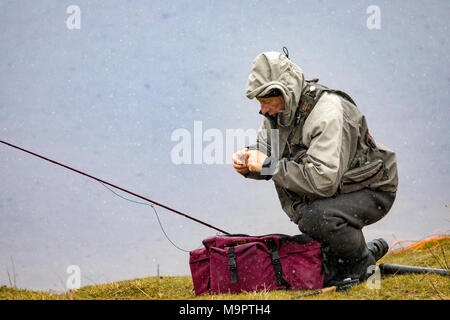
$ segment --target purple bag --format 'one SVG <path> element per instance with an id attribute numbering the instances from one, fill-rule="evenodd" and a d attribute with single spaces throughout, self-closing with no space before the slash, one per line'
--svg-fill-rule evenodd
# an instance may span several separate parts
<path id="1" fill-rule="evenodd" d="M 259 236 L 237 235 L 216 236 L 205 239 L 202 244 L 206 247 L 190 252 L 190 266 L 194 287 L 195 295 L 206 293 L 238 293 L 244 291 L 255 291 L 284 289 L 301 290 L 321 288 L 323 284 L 322 261 L 322 256 L 320 244 L 303 234 L 294 236 L 278 234 Z"/>

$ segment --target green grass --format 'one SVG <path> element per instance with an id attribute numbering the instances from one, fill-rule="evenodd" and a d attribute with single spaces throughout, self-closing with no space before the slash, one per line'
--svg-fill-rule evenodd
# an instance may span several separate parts
<path id="1" fill-rule="evenodd" d="M 73 299 L 86 300 L 143 300 L 150 299 L 162 300 L 166 299 L 173 300 L 189 299 L 204 300 L 285 300 L 307 291 L 290 291 L 284 290 L 240 293 L 242 294 L 207 294 L 199 296 L 195 296 L 190 276 L 165 276 L 163 277 L 151 277 L 82 287 L 80 289 L 59 294 L 54 294 L 46 292 L 17 289 L 4 286 L 0 287 L 0 299 L 29 300 L 69 300 Z M 448 300 L 450 296 L 450 277 L 435 275 L 411 275 L 381 275 L 381 289 L 371 289 L 365 283 L 352 287 L 349 291 L 325 293 L 318 295 L 303 298 L 301 299 L 366 300 L 437 300 L 441 299 Z M 450 238 L 446 237 L 433 242 L 426 243 L 419 251 L 412 249 L 393 252 L 386 255 L 379 263 L 390 263 L 440 268 L 448 268 L 448 253 L 450 246 Z"/>

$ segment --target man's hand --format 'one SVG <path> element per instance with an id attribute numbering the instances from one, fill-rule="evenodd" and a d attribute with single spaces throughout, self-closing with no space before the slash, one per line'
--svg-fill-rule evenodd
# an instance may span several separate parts
<path id="1" fill-rule="evenodd" d="M 247 165 L 248 153 L 248 148 L 245 148 L 235 153 L 232 158 L 233 162 L 233 166 L 239 174 L 246 174 L 250 171 Z"/>
<path id="2" fill-rule="evenodd" d="M 247 152 L 247 163 L 248 169 L 252 172 L 261 172 L 263 163 L 267 157 L 267 155 L 263 153 L 258 150 L 252 150 Z"/>

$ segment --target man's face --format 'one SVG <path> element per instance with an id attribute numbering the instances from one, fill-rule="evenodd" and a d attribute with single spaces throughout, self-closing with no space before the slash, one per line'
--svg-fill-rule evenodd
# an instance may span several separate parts
<path id="1" fill-rule="evenodd" d="M 261 113 L 264 114 L 268 113 L 270 116 L 274 116 L 280 111 L 285 109 L 285 101 L 283 96 L 282 95 L 280 96 L 264 98 L 257 98 L 261 105 Z"/>

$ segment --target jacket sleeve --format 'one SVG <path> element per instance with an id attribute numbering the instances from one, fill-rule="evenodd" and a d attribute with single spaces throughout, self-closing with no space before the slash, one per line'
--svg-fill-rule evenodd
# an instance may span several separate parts
<path id="1" fill-rule="evenodd" d="M 342 152 L 343 118 L 342 106 L 338 103 L 331 103 L 328 99 L 328 103 L 318 103 L 309 116 L 303 129 L 304 137 L 303 141 L 309 142 L 309 146 L 307 152 L 306 163 L 301 162 L 290 161 L 285 158 L 280 160 L 272 178 L 276 184 L 297 194 L 318 197 L 330 197 L 336 193 L 343 173 L 343 168 L 348 161 Z"/>
<path id="2" fill-rule="evenodd" d="M 265 119 L 258 130 L 256 139 L 256 143 L 247 147 L 250 150 L 258 150 L 266 154 L 266 155 L 270 155 L 271 149 L 270 140 L 270 136 L 268 133 L 270 129 L 270 123 L 269 125 L 266 119 Z M 258 172 L 249 172 L 243 175 L 244 177 L 253 179 L 258 180 L 268 180 L 266 176 L 262 175 Z"/>

